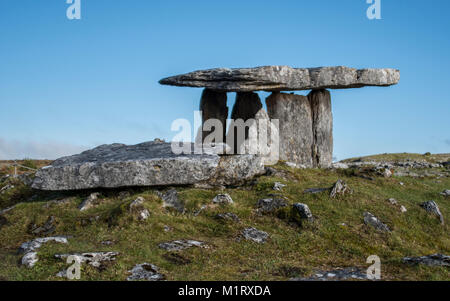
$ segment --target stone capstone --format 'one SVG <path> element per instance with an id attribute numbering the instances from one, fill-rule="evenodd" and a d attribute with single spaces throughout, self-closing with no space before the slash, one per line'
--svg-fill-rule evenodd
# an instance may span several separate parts
<path id="1" fill-rule="evenodd" d="M 54 191 L 144 186 L 189 185 L 200 183 L 207 183 L 211 185 L 239 185 L 257 175 L 265 173 L 261 158 L 253 155 L 222 156 L 212 153 L 194 154 L 192 150 L 190 154 L 173 154 L 170 143 L 150 142 L 131 146 L 121 144 L 103 145 L 77 155 L 62 158 L 55 161 L 50 165 L 39 170 L 36 174 L 32 187 L 36 189 Z M 188 144 L 188 149 L 193 150 L 193 144 Z"/>
<path id="2" fill-rule="evenodd" d="M 294 68 L 287 66 L 264 66 L 253 68 L 238 68 L 234 69 L 222 68 L 196 71 L 181 75 L 165 78 L 160 81 L 160 84 L 176 86 L 197 87 L 202 87 L 218 91 L 237 92 L 266 91 L 288 91 L 322 89 L 335 89 L 358 88 L 366 86 L 388 86 L 397 84 L 400 79 L 400 71 L 395 69 L 356 69 L 342 66 L 330 67 L 308 68 Z"/>

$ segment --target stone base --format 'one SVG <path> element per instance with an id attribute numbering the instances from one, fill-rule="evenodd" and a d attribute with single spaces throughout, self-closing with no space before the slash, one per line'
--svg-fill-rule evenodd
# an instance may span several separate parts
<path id="1" fill-rule="evenodd" d="M 212 152 L 208 154 L 185 154 L 177 155 L 172 152 L 171 144 L 159 142 L 148 142 L 137 145 L 129 146 L 121 144 L 103 145 L 80 154 L 55 160 L 50 166 L 42 168 L 37 172 L 32 186 L 34 189 L 55 191 L 144 186 L 189 185 L 206 183 L 212 186 L 229 186 L 238 185 L 264 172 L 264 166 L 260 158 L 252 155 L 232 156 L 220 156 Z"/>
<path id="2" fill-rule="evenodd" d="M 331 166 L 332 162 L 333 142 L 331 100 L 329 91 L 325 90 L 314 90 L 307 96 L 274 92 L 267 98 L 266 102 L 270 119 L 279 119 L 279 133 L 280 159 L 286 161 L 293 162 L 311 168 L 319 167 L 323 168 Z"/>

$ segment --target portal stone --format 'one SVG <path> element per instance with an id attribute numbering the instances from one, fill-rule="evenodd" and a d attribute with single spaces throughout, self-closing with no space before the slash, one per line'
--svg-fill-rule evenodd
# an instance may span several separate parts
<path id="1" fill-rule="evenodd" d="M 200 106 L 200 110 L 202 111 L 202 137 L 201 142 L 204 142 L 208 135 L 214 132 L 215 128 L 208 130 L 204 129 L 205 122 L 211 119 L 216 119 L 220 121 L 222 125 L 222 138 L 218 141 L 214 141 L 217 143 L 223 143 L 225 138 L 226 130 L 226 121 L 228 116 L 227 97 L 226 92 L 217 92 L 209 89 L 205 89 L 202 94 Z"/>

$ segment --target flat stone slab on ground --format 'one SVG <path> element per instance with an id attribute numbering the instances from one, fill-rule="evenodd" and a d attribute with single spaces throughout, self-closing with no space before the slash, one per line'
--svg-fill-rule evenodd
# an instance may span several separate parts
<path id="1" fill-rule="evenodd" d="M 305 68 L 294 68 L 287 66 L 265 66 L 253 68 L 238 68 L 234 69 L 224 68 L 220 68 L 196 71 L 189 73 L 166 78 L 161 80 L 159 84 L 176 86 L 197 87 L 202 87 L 217 91 L 236 92 L 265 91 L 290 91 L 320 89 L 334 89 L 357 88 L 368 86 L 390 86 L 398 83 L 400 79 L 400 71 L 395 69 L 358 69 L 341 66 L 331 67 Z"/>
<path id="2" fill-rule="evenodd" d="M 430 266 L 450 266 L 450 256 L 445 255 L 441 254 L 435 254 L 431 255 L 418 257 L 407 257 L 403 258 L 403 262 L 405 263 L 412 264 L 422 264 Z"/>
<path id="3" fill-rule="evenodd" d="M 56 191 L 143 186 L 189 185 L 201 183 L 207 183 L 213 185 L 234 185 L 250 179 L 255 175 L 265 173 L 261 158 L 253 155 L 220 156 L 214 153 L 194 154 L 195 153 L 177 155 L 173 153 L 170 143 L 156 142 L 147 142 L 141 144 L 130 146 L 119 144 L 103 145 L 77 155 L 62 158 L 55 161 L 50 165 L 39 170 L 36 174 L 32 187 L 41 190 Z M 193 143 L 189 148 L 193 151 Z"/>

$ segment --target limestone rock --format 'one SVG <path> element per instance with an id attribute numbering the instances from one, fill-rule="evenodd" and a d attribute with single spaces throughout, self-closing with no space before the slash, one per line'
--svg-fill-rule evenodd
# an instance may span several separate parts
<path id="1" fill-rule="evenodd" d="M 299 217 L 300 220 L 313 220 L 313 216 L 309 207 L 308 206 L 308 205 L 300 203 L 297 203 L 293 205 L 294 218 L 295 217 Z"/>
<path id="2" fill-rule="evenodd" d="M 185 210 L 183 202 L 178 198 L 178 194 L 177 190 L 172 188 L 173 189 L 169 189 L 166 193 L 162 193 L 158 192 L 158 194 L 163 201 L 163 207 L 166 208 L 173 208 L 179 212 L 183 214 Z"/>
<path id="3" fill-rule="evenodd" d="M 315 272 L 312 276 L 303 278 L 293 278 L 289 280 L 293 281 L 335 281 L 358 280 L 367 280 L 367 273 L 358 268 L 344 268 L 342 269 L 336 269 L 328 271 L 319 271 Z"/>
<path id="4" fill-rule="evenodd" d="M 38 238 L 31 241 L 26 242 L 21 245 L 19 249 L 19 254 L 24 254 L 21 260 L 21 263 L 31 269 L 39 260 L 37 252 L 40 247 L 45 243 L 51 242 L 55 242 L 67 244 L 68 242 L 67 238 L 59 236 L 60 237 L 54 237 Z"/>
<path id="5" fill-rule="evenodd" d="M 270 213 L 275 211 L 288 205 L 286 200 L 282 198 L 278 197 L 274 197 L 272 198 L 260 199 L 257 203 L 256 208 L 257 206 L 257 212 L 262 213 Z"/>
<path id="6" fill-rule="evenodd" d="M 99 204 L 99 201 L 100 193 L 92 193 L 80 204 L 79 209 L 81 211 L 85 211 L 90 209 L 94 207 Z"/>
<path id="7" fill-rule="evenodd" d="M 216 218 L 223 221 L 228 221 L 239 222 L 240 220 L 238 216 L 236 214 L 228 212 L 229 213 L 224 213 L 218 214 L 217 213 Z"/>
<path id="8" fill-rule="evenodd" d="M 277 191 L 281 191 L 283 188 L 287 186 L 288 185 L 283 184 L 279 182 L 275 182 L 273 188 L 273 190 Z"/>
<path id="9" fill-rule="evenodd" d="M 86 263 L 94 267 L 99 268 L 106 262 L 116 261 L 116 256 L 120 255 L 119 254 L 118 252 L 90 252 L 92 253 L 87 253 L 61 254 L 57 254 L 56 253 L 55 258 L 62 259 L 66 259 L 70 256 L 74 256 L 79 263 Z"/>
<path id="10" fill-rule="evenodd" d="M 55 217 L 53 216 L 49 216 L 47 220 L 44 224 L 40 226 L 35 224 L 31 224 L 30 227 L 29 231 L 31 234 L 38 235 L 47 235 L 51 234 L 55 231 L 56 227 Z"/>
<path id="11" fill-rule="evenodd" d="M 127 281 L 136 281 L 140 280 L 151 281 L 160 281 L 165 279 L 165 276 L 160 273 L 158 267 L 152 264 L 146 263 L 142 263 L 144 264 L 139 264 L 135 266 L 132 270 L 128 271 L 131 275 L 127 277 Z"/>
<path id="12" fill-rule="evenodd" d="M 238 185 L 265 171 L 260 158 L 252 155 L 232 156 L 226 156 L 220 157 L 214 153 L 193 154 L 194 144 L 187 144 L 187 149 L 192 151 L 188 154 L 173 154 L 170 143 L 148 142 L 132 146 L 120 144 L 103 145 L 75 156 L 66 157 L 56 160 L 49 166 L 43 168 L 38 171 L 34 180 L 33 188 L 43 190 L 51 190 L 55 191 L 142 186 L 189 185 L 203 182 L 218 185 Z"/>
<path id="13" fill-rule="evenodd" d="M 233 204 L 234 202 L 229 194 L 219 194 L 213 199 L 213 203 L 218 204 L 226 205 L 229 204 Z"/>
<path id="14" fill-rule="evenodd" d="M 407 257 L 403 258 L 403 262 L 405 263 L 412 264 L 422 264 L 430 266 L 444 266 L 449 267 L 450 265 L 450 256 L 445 255 L 441 254 L 433 254 L 433 255 L 417 257 Z"/>
<path id="15" fill-rule="evenodd" d="M 333 143 L 333 121 L 330 92 L 326 90 L 314 90 L 309 93 L 308 98 L 311 107 L 313 132 L 312 158 L 314 167 L 328 167 L 332 165 Z"/>
<path id="16" fill-rule="evenodd" d="M 385 232 L 389 232 L 391 231 L 388 226 L 380 221 L 379 219 L 369 212 L 365 212 L 364 215 L 364 223 L 380 231 Z"/>
<path id="17" fill-rule="evenodd" d="M 357 88 L 368 86 L 390 86 L 398 83 L 400 79 L 400 71 L 393 69 L 357 69 L 340 66 L 336 67 L 304 68 L 293 68 L 286 66 L 265 66 L 253 68 L 239 68 L 233 69 L 221 68 L 196 71 L 185 74 L 162 79 L 159 83 L 165 85 L 197 87 L 202 87 L 218 91 L 246 92 L 255 91 L 287 91 L 321 89 L 334 89 Z"/>
<path id="18" fill-rule="evenodd" d="M 143 221 L 148 219 L 150 215 L 150 212 L 144 206 L 145 199 L 142 197 L 138 197 L 137 199 L 132 202 L 129 206 L 129 209 L 131 213 L 137 217 L 137 219 Z"/>
<path id="19" fill-rule="evenodd" d="M 267 240 L 269 236 L 266 232 L 258 230 L 252 227 L 251 228 L 247 228 L 242 231 L 242 235 L 246 240 L 250 240 L 255 242 L 258 243 L 265 243 Z"/>
<path id="20" fill-rule="evenodd" d="M 167 242 L 159 244 L 159 248 L 169 251 L 178 251 L 193 247 L 201 247 L 205 248 L 206 246 L 204 242 L 192 240 L 174 240 L 176 241 Z"/>
<path id="21" fill-rule="evenodd" d="M 217 143 L 223 143 L 225 138 L 228 114 L 227 100 L 227 96 L 225 92 L 217 92 L 209 89 L 205 89 L 202 94 L 200 105 L 200 111 L 202 111 L 202 125 L 205 125 L 205 122 L 211 119 L 215 119 L 220 121 L 222 126 L 221 135 L 221 139 L 214 141 Z M 202 127 L 202 139 L 197 138 L 198 142 L 204 142 L 208 135 L 212 133 L 215 128 L 213 128 L 210 130 L 206 130 Z"/>
<path id="22" fill-rule="evenodd" d="M 450 196 L 450 190 L 444 190 L 441 194 L 441 195 L 446 196 Z"/>
<path id="23" fill-rule="evenodd" d="M 421 206 L 428 212 L 435 215 L 439 218 L 442 225 L 444 225 L 444 218 L 436 202 L 432 201 L 426 201 L 428 202 L 424 202 Z"/>
<path id="24" fill-rule="evenodd" d="M 330 196 L 331 198 L 335 198 L 338 195 L 343 195 L 349 193 L 351 194 L 352 192 L 351 190 L 345 182 L 341 180 L 338 180 L 334 185 L 332 189 L 331 188 Z"/>

